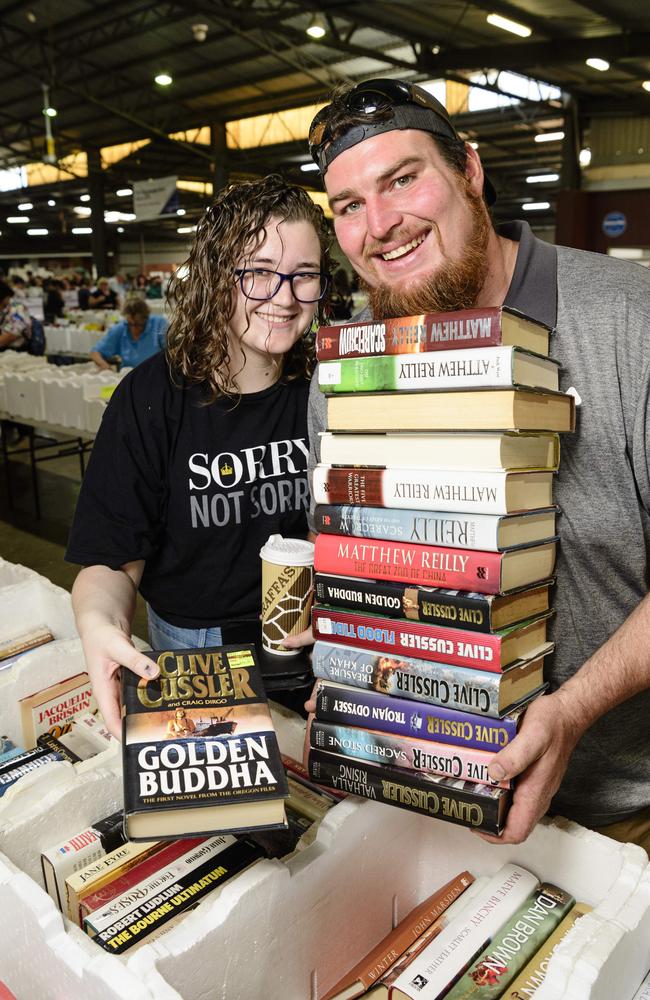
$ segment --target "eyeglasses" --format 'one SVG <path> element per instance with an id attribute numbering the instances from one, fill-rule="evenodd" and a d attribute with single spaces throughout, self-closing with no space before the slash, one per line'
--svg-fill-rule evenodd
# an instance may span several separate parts
<path id="1" fill-rule="evenodd" d="M 322 272 L 297 272 L 286 274 L 274 270 L 257 268 L 244 268 L 235 270 L 241 290 L 246 298 L 257 301 L 271 300 L 278 292 L 286 280 L 290 283 L 293 296 L 299 303 L 311 303 L 321 300 L 326 293 L 329 283 L 329 276 Z"/>

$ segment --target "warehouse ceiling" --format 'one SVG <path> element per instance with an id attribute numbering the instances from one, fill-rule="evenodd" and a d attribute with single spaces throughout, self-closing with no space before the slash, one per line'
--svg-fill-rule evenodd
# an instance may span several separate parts
<path id="1" fill-rule="evenodd" d="M 540 185 L 534 193 L 552 201 L 547 223 L 552 224 L 554 199 L 561 184 L 576 186 L 576 150 L 587 144 L 594 121 L 605 116 L 649 116 L 650 94 L 641 84 L 650 80 L 650 3 L 646 0 L 532 0 L 434 3 L 429 0 L 342 2 L 338 0 L 213 0 L 206 2 L 151 0 L 35 0 L 31 2 L 0 2 L 1 63 L 0 169 L 41 160 L 46 153 L 43 84 L 58 115 L 50 119 L 58 162 L 63 162 L 68 183 L 29 190 L 30 202 L 41 192 L 57 193 L 57 211 L 88 188 L 87 178 L 76 175 L 73 154 L 146 139 L 146 143 L 106 168 L 107 208 L 125 208 L 112 193 L 138 179 L 174 174 L 187 180 L 212 181 L 217 158 L 224 169 L 224 154 L 201 133 L 173 139 L 169 135 L 320 102 L 335 83 L 390 75 L 418 82 L 440 80 L 481 85 L 472 94 L 501 95 L 502 106 L 486 110 L 462 110 L 454 116 L 457 127 L 477 145 L 500 193 L 496 216 L 520 215 L 531 190 L 525 178 L 532 173 L 558 173 L 561 179 Z M 305 139 L 289 134 L 280 142 L 226 151 L 229 176 L 250 176 L 278 170 L 308 185 L 319 186 L 315 175 L 300 172 L 300 163 L 307 161 Z M 498 14 L 531 29 L 528 37 L 519 37 L 487 22 L 487 14 Z M 530 87 L 527 98 L 516 100 L 513 72 L 551 87 Z M 189 216 L 197 214 L 203 201 L 199 193 L 182 195 Z M 534 142 L 536 134 L 565 131 L 565 141 Z M 305 32 L 316 20 L 326 31 L 317 41 Z M 170 86 L 159 86 L 153 79 L 163 71 L 173 77 Z M 0 194 L 1 205 L 14 205 L 18 192 Z M 585 60 L 603 60 L 596 69 Z"/>

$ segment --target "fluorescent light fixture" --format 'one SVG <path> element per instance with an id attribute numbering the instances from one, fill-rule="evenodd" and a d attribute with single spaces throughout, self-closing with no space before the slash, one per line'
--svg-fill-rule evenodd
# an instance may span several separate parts
<path id="1" fill-rule="evenodd" d="M 539 133 L 534 136 L 534 140 L 537 142 L 544 142 L 559 141 L 564 138 L 564 131 L 554 131 L 556 132 Z"/>
<path id="2" fill-rule="evenodd" d="M 523 207 L 524 211 L 540 211 L 550 209 L 550 202 L 546 201 L 542 201 L 538 202 L 532 202 L 524 203 L 522 207 Z"/>
<path id="3" fill-rule="evenodd" d="M 312 39 L 322 39 L 327 33 L 327 28 L 325 20 L 322 14 L 318 13 L 315 13 L 312 18 L 309 25 L 306 30 L 306 32 Z"/>
<path id="4" fill-rule="evenodd" d="M 73 227 L 71 230 L 72 234 L 77 235 L 83 235 L 92 234 L 93 231 L 91 227 Z"/>
<path id="5" fill-rule="evenodd" d="M 119 189 L 115 192 L 117 197 L 124 197 L 129 196 L 133 194 L 133 189 L 128 187 Z"/>
<path id="6" fill-rule="evenodd" d="M 53 106 L 48 106 L 43 109 L 43 114 L 48 117 L 52 118 L 57 116 L 57 111 Z"/>
<path id="7" fill-rule="evenodd" d="M 650 91 L 650 80 L 647 80 L 642 82 L 642 86 L 646 91 Z"/>
<path id="8" fill-rule="evenodd" d="M 526 26 L 507 18 L 497 14 L 492 13 L 487 15 L 486 21 L 493 26 L 517 35 L 521 37 L 529 37 L 533 31 Z"/>
<path id="9" fill-rule="evenodd" d="M 185 226 L 177 227 L 177 234 L 187 234 L 192 233 L 196 231 L 197 227 L 195 224 L 191 226 Z"/>
<path id="10" fill-rule="evenodd" d="M 132 213 L 122 212 L 120 215 L 121 221 L 134 221 L 136 218 L 136 214 Z"/>
<path id="11" fill-rule="evenodd" d="M 48 235 L 49 230 L 46 228 L 31 228 L 27 230 L 27 235 L 32 236 L 41 236 Z"/>
<path id="12" fill-rule="evenodd" d="M 50 207 L 56 207 L 56 202 L 54 199 L 50 199 L 47 201 L 47 205 Z"/>
<path id="13" fill-rule="evenodd" d="M 635 260 L 644 260 L 645 252 L 643 248 L 635 247 L 612 247 L 607 250 L 608 255 L 622 259 Z"/>
<path id="14" fill-rule="evenodd" d="M 173 83 L 173 79 L 169 73 L 163 72 L 157 74 L 154 79 L 156 84 L 163 87 L 171 85 Z"/>
<path id="15" fill-rule="evenodd" d="M 25 202 L 18 205 L 18 212 L 25 212 L 29 211 L 33 209 L 33 204 L 30 202 Z"/>
<path id="16" fill-rule="evenodd" d="M 83 202 L 88 202 L 92 199 L 91 198 L 90 194 L 85 193 L 87 194 L 82 194 L 80 197 L 80 201 Z"/>
<path id="17" fill-rule="evenodd" d="M 610 66 L 609 62 L 603 59 L 597 58 L 589 58 L 585 60 L 586 65 L 596 70 L 603 72 L 609 70 Z"/>
<path id="18" fill-rule="evenodd" d="M 74 206 L 72 211 L 76 214 L 81 217 L 89 217 L 92 213 L 91 208 L 84 206 Z"/>
<path id="19" fill-rule="evenodd" d="M 541 183 L 554 182 L 559 180 L 559 173 L 547 173 L 543 174 L 531 175 L 525 178 L 527 183 Z"/>
<path id="20" fill-rule="evenodd" d="M 178 208 L 175 213 L 179 216 L 183 216 L 186 214 L 186 210 L 182 208 Z"/>
<path id="21" fill-rule="evenodd" d="M 580 150 L 579 155 L 579 162 L 581 166 L 589 166 L 592 158 L 592 153 L 590 148 L 585 147 Z"/>
<path id="22" fill-rule="evenodd" d="M 17 216 L 7 216 L 7 222 L 11 224 L 16 224 L 27 223 L 31 222 L 29 216 L 21 215 Z"/>
<path id="23" fill-rule="evenodd" d="M 312 162 L 308 162 L 300 165 L 300 170 L 303 172 L 307 172 L 318 171 L 319 167 L 317 163 Z"/>

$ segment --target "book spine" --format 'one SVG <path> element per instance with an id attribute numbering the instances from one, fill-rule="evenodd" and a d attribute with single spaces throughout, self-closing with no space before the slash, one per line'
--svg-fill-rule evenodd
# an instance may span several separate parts
<path id="1" fill-rule="evenodd" d="M 404 583 L 443 587 L 473 592 L 478 587 L 483 594 L 498 594 L 501 588 L 501 554 L 479 551 L 469 551 L 404 543 L 378 542 L 336 535 L 319 534 L 315 541 L 314 565 L 316 571 L 358 577 L 396 580 Z"/>
<path id="2" fill-rule="evenodd" d="M 313 649 L 312 668 L 315 677 L 370 690 L 376 690 L 388 695 L 396 695 L 418 701 L 495 718 L 499 718 L 499 686 L 502 675 L 473 669 L 441 664 L 407 657 L 394 658 L 363 650 L 317 641 Z"/>
<path id="3" fill-rule="evenodd" d="M 111 926 L 93 936 L 95 941 L 106 951 L 112 954 L 120 954 L 180 913 L 195 905 L 207 894 L 263 856 L 261 849 L 251 841 L 239 840 L 214 857 L 192 869 L 186 870 L 154 895 L 114 922 Z"/>
<path id="4" fill-rule="evenodd" d="M 515 356 L 513 347 L 491 347 L 478 352 L 472 349 L 453 350 L 441 355 L 426 351 L 415 358 L 406 354 L 376 356 L 367 358 L 352 358 L 322 362 L 318 368 L 318 381 L 322 392 L 355 392 L 444 390 L 458 388 L 497 387 L 513 385 L 513 364 Z"/>
<path id="5" fill-rule="evenodd" d="M 52 735 L 48 730 L 37 737 L 37 744 L 45 749 L 59 754 L 60 758 L 71 763 L 77 763 L 84 759 L 68 747 L 60 740 Z"/>
<path id="6" fill-rule="evenodd" d="M 65 882 L 66 878 L 104 855 L 107 851 L 113 849 L 103 839 L 98 824 L 80 831 L 66 841 L 60 843 L 42 853 L 41 864 L 46 890 L 61 911 L 65 911 L 66 903 L 66 893 Z M 105 836 L 110 837 L 109 829 L 105 826 Z M 120 826 L 122 816 L 120 812 Z"/>
<path id="7" fill-rule="evenodd" d="M 296 760 L 285 754 L 281 754 L 282 763 L 289 776 L 296 782 L 310 790 L 334 800 L 336 802 L 346 797 L 343 795 L 338 795 L 330 789 L 322 788 L 312 782 L 308 772 L 301 762 Z"/>
<path id="8" fill-rule="evenodd" d="M 311 748 L 307 759 L 310 772 L 316 781 L 342 789 L 352 794 L 496 835 L 500 833 L 511 794 L 509 790 L 447 779 L 428 777 L 388 766 L 326 753 Z"/>
<path id="9" fill-rule="evenodd" d="M 397 468 L 332 467 L 317 465 L 313 474 L 313 495 L 316 504 L 345 504 L 428 511 L 479 513 L 493 515 L 502 515 L 508 513 L 506 494 L 507 476 L 512 474 L 499 471 Z"/>
<path id="10" fill-rule="evenodd" d="M 446 1000 L 473 1000 L 478 991 L 484 1000 L 497 1000 L 546 940 L 575 903 L 574 899 L 569 893 L 549 883 L 543 883 L 515 912 L 512 916 L 499 930 L 489 944 L 471 964 L 446 996 Z"/>
<path id="11" fill-rule="evenodd" d="M 385 354 L 389 355 L 454 350 L 460 345 L 466 348 L 474 347 L 497 346 L 501 341 L 501 311 L 495 307 L 482 310 L 462 310 L 452 313 L 437 313 L 328 327 L 321 327 L 316 333 L 316 351 L 319 361 L 348 357 L 363 357 Z"/>
<path id="12" fill-rule="evenodd" d="M 533 996 L 545 978 L 549 962 L 562 940 L 581 917 L 593 909 L 587 904 L 578 902 L 562 920 L 544 944 L 533 956 L 514 981 L 510 983 L 504 996 L 504 1000 L 525 1000 Z M 650 993 L 645 999 L 650 1000 Z"/>
<path id="13" fill-rule="evenodd" d="M 447 746 L 410 737 L 384 733 L 364 728 L 338 725 L 313 719 L 309 728 L 310 747 L 327 752 L 407 769 L 423 775 L 430 774 L 482 784 L 491 784 L 487 766 L 493 757 L 493 753 L 465 748 L 456 748 L 452 750 Z M 498 783 L 499 787 L 506 788 L 512 787 L 509 780 Z"/>
<path id="14" fill-rule="evenodd" d="M 81 906 L 83 901 L 97 893 L 105 892 L 110 897 L 111 889 L 107 885 L 117 885 L 116 879 L 127 878 L 130 871 L 144 862 L 159 849 L 159 842 L 153 841 L 136 843 L 127 840 L 112 851 L 104 855 L 68 876 L 65 883 L 65 914 L 74 922 L 80 925 Z"/>
<path id="15" fill-rule="evenodd" d="M 26 760 L 7 770 L 3 770 L 0 774 L 0 798 L 21 778 L 35 770 L 39 769 L 51 762 L 61 762 L 63 759 L 58 752 L 49 752 L 41 748 L 37 755 L 36 753 L 28 760 Z M 9 761 L 10 765 L 14 764 L 14 761 Z"/>
<path id="16" fill-rule="evenodd" d="M 489 595 L 474 593 L 464 593 L 454 590 L 427 588 L 377 580 L 354 579 L 320 573 L 314 576 L 314 597 L 322 603 L 399 618 L 403 617 L 444 626 L 457 626 L 473 632 L 489 632 L 491 628 L 491 614 L 492 600 Z"/>
<path id="17" fill-rule="evenodd" d="M 368 650 L 386 652 L 397 655 L 413 655 L 423 659 L 498 673 L 502 670 L 502 640 L 499 634 L 487 634 L 480 636 L 457 629 L 413 622 L 406 619 L 391 619 L 360 614 L 318 605 L 312 610 L 312 626 L 314 637 Z"/>
<path id="18" fill-rule="evenodd" d="M 375 507 L 345 504 L 320 504 L 315 507 L 314 517 L 316 532 L 436 545 L 466 549 L 479 549 L 489 551 L 498 551 L 500 546 L 498 538 L 501 515 L 459 514 L 436 511 L 421 512 L 413 509 L 402 509 L 391 507 Z"/>
<path id="19" fill-rule="evenodd" d="M 482 718 L 467 712 L 461 712 L 411 701 L 357 688 L 330 684 L 321 680 L 316 685 L 316 719 L 343 725 L 359 725 L 383 732 L 429 740 L 441 744 L 497 752 L 516 737 L 518 718 L 514 716 L 498 719 Z"/>
<path id="20" fill-rule="evenodd" d="M 288 776 L 289 797 L 287 803 L 296 812 L 314 822 L 319 822 L 335 803 L 334 799 L 325 793 L 308 788 L 305 784 Z"/>

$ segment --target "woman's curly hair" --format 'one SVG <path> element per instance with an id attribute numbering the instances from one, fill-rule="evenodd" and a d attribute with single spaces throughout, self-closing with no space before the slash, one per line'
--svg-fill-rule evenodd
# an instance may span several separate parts
<path id="1" fill-rule="evenodd" d="M 271 218 L 289 222 L 306 221 L 312 224 L 319 238 L 322 272 L 331 273 L 330 249 L 331 235 L 323 210 L 314 203 L 304 189 L 286 181 L 278 175 L 269 175 L 263 179 L 231 185 L 223 190 L 198 223 L 196 236 L 188 258 L 180 272 L 184 277 L 173 276 L 168 293 L 172 316 L 167 338 L 167 357 L 172 373 L 181 374 L 191 383 L 204 383 L 208 389 L 209 402 L 222 395 L 237 399 L 239 393 L 231 367 L 228 338 L 229 321 L 233 313 L 235 272 L 245 254 L 249 255 L 266 239 L 266 228 Z M 282 375 L 289 380 L 311 375 L 314 364 L 313 338 L 302 337 L 285 356 Z M 324 299 L 318 303 L 318 319 L 323 320 Z"/>

